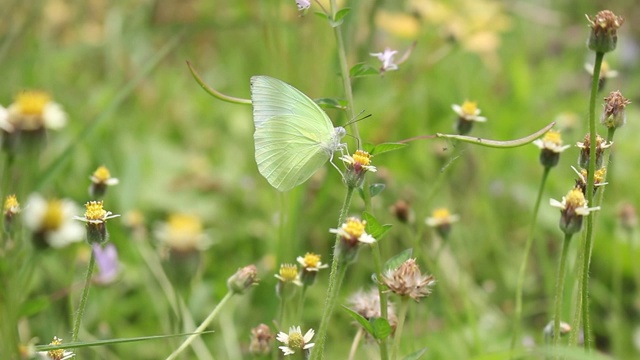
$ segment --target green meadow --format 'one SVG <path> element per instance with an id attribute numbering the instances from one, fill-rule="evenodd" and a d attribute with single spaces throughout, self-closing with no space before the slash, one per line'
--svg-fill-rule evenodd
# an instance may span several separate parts
<path id="1" fill-rule="evenodd" d="M 298 10 L 295 0 L 230 1 L 6 0 L 0 4 L 0 79 L 0 194 L 3 202 L 14 193 L 20 207 L 4 208 L 0 242 L 0 359 L 58 359 L 45 347 L 56 337 L 79 359 L 386 359 L 640 359 L 640 240 L 635 209 L 640 203 L 638 155 L 640 68 L 638 8 L 634 2 L 447 0 L 364 1 L 355 0 L 311 2 L 308 9 Z M 308 180 L 284 193 L 273 188 L 257 169 L 250 77 L 263 74 L 286 82 L 320 104 L 334 125 L 346 127 L 347 152 L 338 151 L 321 167 Z M 561 202 L 580 180 L 579 143 L 590 133 L 590 107 L 595 109 L 595 130 L 614 144 L 603 150 L 607 184 L 582 193 L 589 207 L 601 207 L 582 216 L 550 205 L 551 198 Z M 608 74 L 591 104 L 595 53 L 586 46 L 597 12 L 607 9 L 621 17 L 615 50 L 606 53 L 600 74 Z M 553 122 L 565 146 L 556 166 L 542 166 L 533 135 Z M 599 122 L 608 96 L 618 89 L 628 100 L 625 125 L 612 132 Z M 299 275 L 306 271 L 296 258 L 315 253 L 327 267 L 312 272 L 316 279 L 297 285 L 282 272 L 281 264 L 296 264 Z M 347 217 L 366 220 L 365 232 L 377 241 L 340 246 L 347 236 L 329 229 L 341 229 Z M 359 148 L 373 154 L 360 180 L 350 184 L 341 177 L 357 170 L 343 155 L 353 156 Z M 118 261 L 115 276 L 99 279 L 104 269 L 92 246 L 104 249 L 115 245 Z M 306 349 L 278 341 L 292 326 L 316 332 Z M 50 128 L 38 105 L 58 103 L 67 122 Z M 56 246 L 51 237 L 68 222 L 81 229 L 81 236 Z M 92 184 L 101 165 L 119 182 L 101 194 Z M 87 203 L 100 200 L 114 217 L 93 222 Z M 465 104 L 487 120 L 464 121 L 451 107 Z M 256 272 L 234 289 L 227 279 L 249 264 Z M 413 258 L 423 275 L 397 280 L 408 274 L 393 272 Z M 568 217 L 584 223 L 568 239 L 559 224 Z M 366 316 L 358 303 L 372 288 L 377 306 Z M 395 49 L 395 69 L 387 67 L 374 55 Z M 559 339 L 553 335 L 557 310 L 568 327 Z M 264 323 L 271 335 L 258 347 L 255 328 Z M 380 314 L 379 293 L 393 306 L 393 316 Z M 65 213 L 54 199 L 67 199 L 76 209 Z M 298 152 L 297 137 L 276 144 Z M 403 295 L 395 290 L 415 281 L 424 282 Z M 562 288 L 557 289 L 560 260 L 565 257 Z M 36 130 L 19 119 L 45 119 Z M 460 135 L 459 121 L 468 126 L 464 139 L 437 135 Z M 206 318 L 205 334 L 189 337 Z M 213 90 L 237 100 L 225 101 L 210 94 Z M 278 346 L 288 346 L 296 354 L 286 355 Z M 499 141 L 497 148 L 486 146 L 489 139 Z M 186 339 L 194 342 L 176 353 Z M 97 257 L 99 267 L 87 275 Z"/>

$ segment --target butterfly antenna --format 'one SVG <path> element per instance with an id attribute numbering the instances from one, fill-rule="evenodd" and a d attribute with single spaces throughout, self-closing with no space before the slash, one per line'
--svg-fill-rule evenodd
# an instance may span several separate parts
<path id="1" fill-rule="evenodd" d="M 360 117 L 364 112 L 364 110 L 362 110 L 352 119 L 345 124 L 344 127 L 346 127 L 352 124 L 363 120 L 368 118 L 372 116 L 372 114 L 368 114 L 362 117 Z"/>

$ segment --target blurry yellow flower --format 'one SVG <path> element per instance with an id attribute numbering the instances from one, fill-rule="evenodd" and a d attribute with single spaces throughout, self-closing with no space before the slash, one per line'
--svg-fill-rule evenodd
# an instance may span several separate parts
<path id="1" fill-rule="evenodd" d="M 65 126 L 67 121 L 67 116 L 60 105 L 52 101 L 50 95 L 45 92 L 39 91 L 25 91 L 17 95 L 15 102 L 7 108 L 6 116 L 0 116 L 0 128 L 8 132 L 13 132 L 17 130 L 28 131 L 33 131 L 43 129 L 51 129 L 56 130 Z"/>
<path id="2" fill-rule="evenodd" d="M 72 358 L 76 356 L 73 352 L 67 351 L 63 349 L 59 349 L 57 350 L 51 350 L 45 353 L 42 354 L 44 355 L 48 355 L 48 358 L 52 360 L 67 360 Z M 53 341 L 48 345 L 61 345 L 62 343 L 62 339 L 58 339 L 55 335 Z"/>
<path id="3" fill-rule="evenodd" d="M 304 257 L 299 256 L 296 260 L 302 266 L 304 271 L 311 271 L 316 272 L 320 270 L 328 267 L 328 264 L 323 264 L 320 260 L 321 256 L 313 253 L 306 253 Z"/>
<path id="4" fill-rule="evenodd" d="M 171 214 L 165 223 L 159 224 L 156 229 L 155 234 L 162 244 L 171 249 L 181 252 L 201 251 L 206 249 L 211 245 L 211 241 L 204 232 L 202 223 L 199 217 L 193 215 L 183 214 Z"/>
<path id="5" fill-rule="evenodd" d="M 56 248 L 65 247 L 71 243 L 81 241 L 84 237 L 84 228 L 78 223 L 73 220 L 74 216 L 79 212 L 77 206 L 69 200 L 63 199 L 56 199 L 46 200 L 38 194 L 33 194 L 28 198 L 27 203 L 24 209 L 23 220 L 27 228 L 31 230 L 38 245 L 46 245 Z"/>
<path id="6" fill-rule="evenodd" d="M 415 39 L 418 35 L 420 27 L 420 23 L 416 17 L 408 13 L 392 12 L 385 10 L 379 10 L 376 14 L 375 20 L 376 28 L 384 30 L 391 34 L 404 38 L 411 39 Z"/>

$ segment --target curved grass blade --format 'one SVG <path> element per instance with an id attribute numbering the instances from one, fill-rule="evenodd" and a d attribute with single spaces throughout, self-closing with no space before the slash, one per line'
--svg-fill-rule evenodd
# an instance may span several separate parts
<path id="1" fill-rule="evenodd" d="M 35 184 L 35 190 L 39 189 L 55 175 L 59 172 L 63 164 L 67 161 L 77 145 L 86 141 L 94 132 L 98 126 L 106 120 L 111 118 L 113 113 L 133 92 L 140 83 L 147 77 L 172 50 L 176 48 L 186 31 L 182 31 L 176 35 L 169 41 L 153 56 L 136 76 L 125 84 L 106 108 L 91 122 L 83 129 L 73 142 L 69 144 L 65 150 L 43 171 L 42 175 Z"/>
<path id="2" fill-rule="evenodd" d="M 35 351 L 46 351 L 62 349 L 73 349 L 96 346 L 101 346 L 105 345 L 135 342 L 150 340 L 156 340 L 177 337 L 181 337 L 196 334 L 201 335 L 215 332 L 213 330 L 196 333 L 188 333 L 164 335 L 145 336 L 130 338 L 125 338 L 102 340 L 87 342 L 66 343 L 58 345 L 35 345 Z"/>
<path id="3" fill-rule="evenodd" d="M 539 138 L 552 128 L 556 122 L 552 122 L 534 133 L 522 138 L 513 140 L 501 141 L 469 136 L 458 135 L 437 133 L 434 135 L 419 136 L 400 141 L 397 143 L 406 143 L 415 140 L 437 138 L 446 138 L 474 144 L 487 147 L 498 148 L 513 148 L 522 146 L 530 143 Z"/>
<path id="4" fill-rule="evenodd" d="M 551 122 L 551 123 L 534 133 L 522 138 L 513 140 L 504 141 L 500 141 L 468 136 L 436 133 L 436 137 L 441 138 L 446 138 L 488 147 L 499 148 L 512 148 L 522 146 L 530 143 L 542 136 L 554 126 L 556 122 Z"/>
<path id="5" fill-rule="evenodd" d="M 206 84 L 199 74 L 193 67 L 189 61 L 186 61 L 188 67 L 193 77 L 200 86 L 209 94 L 214 97 L 223 101 L 231 103 L 247 105 L 251 105 L 252 103 L 250 99 L 238 98 L 226 95 L 217 91 Z"/>

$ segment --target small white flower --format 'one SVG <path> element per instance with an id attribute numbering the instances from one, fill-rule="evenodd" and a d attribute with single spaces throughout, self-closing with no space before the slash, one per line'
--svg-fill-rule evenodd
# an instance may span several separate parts
<path id="1" fill-rule="evenodd" d="M 285 346 L 281 346 L 279 347 L 283 352 L 285 356 L 295 354 L 295 351 L 306 350 L 314 346 L 316 344 L 310 342 L 313 337 L 315 333 L 313 329 L 309 329 L 303 337 L 299 326 L 291 326 L 288 334 L 283 332 L 278 332 L 276 339 L 281 342 L 285 344 Z"/>
<path id="2" fill-rule="evenodd" d="M 572 146 L 570 145 L 563 145 L 562 139 L 559 132 L 551 130 L 549 130 L 543 137 L 532 142 L 540 149 L 552 151 L 554 153 L 560 153 Z"/>
<path id="3" fill-rule="evenodd" d="M 2 125 L 3 129 L 11 132 L 17 129 L 20 130 L 31 131 L 38 130 L 42 128 L 56 130 L 64 127 L 67 122 L 67 115 L 59 104 L 52 101 L 50 95 L 41 91 L 24 91 L 17 96 L 15 102 L 10 105 L 7 109 L 8 115 L 7 121 L 12 129 L 8 129 L 6 124 Z"/>
<path id="4" fill-rule="evenodd" d="M 560 208 L 563 212 L 570 208 L 576 214 L 580 216 L 587 216 L 591 211 L 595 211 L 600 210 L 600 207 L 588 207 L 587 202 L 584 198 L 584 196 L 579 189 L 572 189 L 567 195 L 562 198 L 562 202 L 558 201 L 554 199 L 550 199 L 550 205 L 554 207 Z"/>
<path id="5" fill-rule="evenodd" d="M 307 9 L 310 8 L 311 4 L 312 3 L 308 0 L 296 0 L 296 4 L 299 11 L 302 11 Z"/>
<path id="6" fill-rule="evenodd" d="M 352 243 L 359 242 L 369 244 L 375 243 L 375 238 L 365 232 L 366 221 L 362 221 L 359 219 L 351 217 L 347 219 L 345 223 L 343 223 L 341 227 L 337 229 L 329 229 L 330 233 L 338 234 L 340 236 L 346 241 Z"/>
<path id="7" fill-rule="evenodd" d="M 302 267 L 304 271 L 311 271 L 316 272 L 320 270 L 328 267 L 328 264 L 323 264 L 320 260 L 320 256 L 313 253 L 306 253 L 304 257 L 298 256 L 296 260 Z"/>
<path id="8" fill-rule="evenodd" d="M 453 104 L 452 108 L 454 112 L 459 115 L 459 117 L 467 121 L 483 122 L 487 121 L 486 117 L 480 116 L 481 110 L 477 106 L 477 102 L 466 101 L 461 105 Z"/>
<path id="9" fill-rule="evenodd" d="M 23 219 L 27 228 L 33 232 L 43 235 L 44 239 L 51 247 L 56 248 L 64 247 L 74 242 L 82 241 L 85 237 L 85 228 L 79 223 L 72 220 L 79 212 L 77 205 L 71 201 L 66 199 L 59 200 L 55 199 L 47 201 L 41 196 L 37 194 L 32 194 L 28 199 L 23 214 Z"/>
<path id="10" fill-rule="evenodd" d="M 378 58 L 382 63 L 380 70 L 382 72 L 394 70 L 398 70 L 398 66 L 394 60 L 394 56 L 399 52 L 396 50 L 391 50 L 390 48 L 386 48 L 383 52 L 379 53 L 370 53 L 370 55 Z"/>

